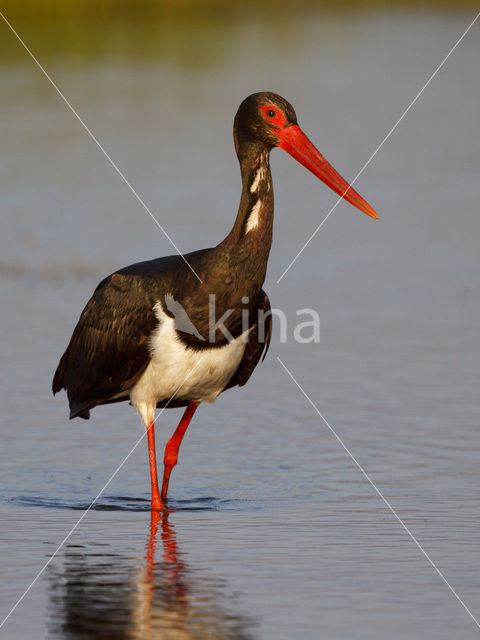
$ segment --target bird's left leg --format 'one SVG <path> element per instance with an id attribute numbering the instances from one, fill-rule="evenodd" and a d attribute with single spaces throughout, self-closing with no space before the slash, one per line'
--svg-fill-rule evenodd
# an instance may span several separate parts
<path id="1" fill-rule="evenodd" d="M 161 510 L 163 506 L 159 491 L 157 475 L 156 455 L 155 446 L 155 442 L 154 421 L 152 421 L 147 429 L 148 447 L 150 471 L 151 483 L 151 510 Z"/>
<path id="2" fill-rule="evenodd" d="M 182 440 L 195 411 L 198 405 L 192 400 L 188 405 L 182 418 L 176 430 L 171 438 L 166 445 L 164 457 L 164 471 L 161 496 L 161 500 L 165 501 L 166 499 L 171 471 L 177 463 L 178 453 Z"/>

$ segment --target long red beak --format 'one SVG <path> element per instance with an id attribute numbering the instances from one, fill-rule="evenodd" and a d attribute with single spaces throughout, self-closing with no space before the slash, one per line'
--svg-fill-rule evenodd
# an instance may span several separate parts
<path id="1" fill-rule="evenodd" d="M 327 161 L 314 146 L 303 132 L 298 125 L 292 125 L 274 132 L 279 136 L 280 140 L 277 146 L 283 149 L 325 183 L 334 191 L 354 206 L 373 218 L 378 219 L 378 215 L 374 210 L 346 181 Z"/>

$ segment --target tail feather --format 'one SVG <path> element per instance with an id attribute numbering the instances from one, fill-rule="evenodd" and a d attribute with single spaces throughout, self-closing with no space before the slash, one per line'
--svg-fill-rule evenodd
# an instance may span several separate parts
<path id="1" fill-rule="evenodd" d="M 90 419 L 90 412 L 89 410 L 92 406 L 91 402 L 82 402 L 75 398 L 72 398 L 69 403 L 70 409 L 70 414 L 69 418 L 72 419 L 78 417 L 85 419 Z"/>

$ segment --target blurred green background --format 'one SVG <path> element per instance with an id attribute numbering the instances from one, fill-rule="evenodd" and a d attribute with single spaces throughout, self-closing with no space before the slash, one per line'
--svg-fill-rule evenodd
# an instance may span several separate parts
<path id="1" fill-rule="evenodd" d="M 323 14 L 351 14 L 369 11 L 401 12 L 406 10 L 422 12 L 427 11 L 455 12 L 479 6 L 474 0 L 314 0 L 159 0 L 155 1 L 111 0 L 5 0 L 1 6 L 2 13 L 21 33 L 26 42 L 41 55 L 65 56 L 71 59 L 94 59 L 100 56 L 110 56 L 114 58 L 147 57 L 157 58 L 164 57 L 174 63 L 190 66 L 213 64 L 228 50 L 238 24 L 252 22 L 261 23 L 267 31 L 275 33 L 278 38 L 295 40 L 296 24 L 310 15 L 315 18 Z M 0 60 L 24 59 L 24 52 L 12 43 L 8 34 L 3 31 L 0 41 Z"/>

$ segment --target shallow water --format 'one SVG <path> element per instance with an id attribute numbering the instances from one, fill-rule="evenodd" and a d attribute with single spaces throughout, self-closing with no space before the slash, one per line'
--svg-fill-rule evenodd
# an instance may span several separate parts
<path id="1" fill-rule="evenodd" d="M 152 521 L 148 499 L 146 443 L 144 438 L 0 630 L 6 638 L 249 638 L 281 639 L 474 638 L 477 626 L 277 361 L 278 355 L 477 619 L 480 615 L 480 438 L 479 421 L 480 327 L 478 177 L 479 27 L 468 35 L 355 185 L 382 216 L 378 224 L 342 203 L 281 282 L 276 281 L 336 198 L 282 152 L 272 154 L 277 220 L 266 288 L 274 306 L 287 313 L 289 341 L 280 344 L 278 324 L 269 354 L 246 388 L 223 394 L 214 406 L 201 406 L 188 432 L 171 482 L 169 512 Z M 31 62 L 15 60 L 2 66 L 2 152 L 0 156 L 2 231 L 0 243 L 2 440 L 0 476 L 1 542 L 0 621 L 7 614 L 142 435 L 140 419 L 127 404 L 96 409 L 90 421 L 68 421 L 65 397 L 50 396 L 51 376 L 86 300 L 101 277 L 125 264 L 172 252 L 172 247 Z M 293 101 L 302 126 L 343 176 L 354 176 L 469 23 L 471 14 L 298 15 L 284 32 L 260 21 L 235 21 L 219 55 L 201 66 L 177 65 L 175 59 L 97 57 L 94 61 L 46 56 L 49 72 L 183 251 L 218 242 L 232 223 L 239 194 L 238 170 L 231 140 L 232 114 L 245 94 L 266 87 Z M 298 308 L 317 308 L 321 318 L 321 344 L 300 345 L 291 339 Z M 171 409 L 157 421 L 158 448 L 168 439 L 181 413 Z"/>

